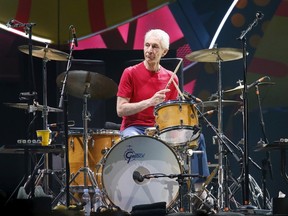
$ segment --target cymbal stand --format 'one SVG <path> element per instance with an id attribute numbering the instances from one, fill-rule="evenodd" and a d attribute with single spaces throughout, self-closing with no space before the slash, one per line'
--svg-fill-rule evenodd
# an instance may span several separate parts
<path id="1" fill-rule="evenodd" d="M 48 115 L 47 92 L 47 66 L 46 68 L 47 63 L 49 60 L 46 56 L 46 54 L 48 49 L 48 45 L 47 43 L 44 50 L 43 65 L 43 109 L 42 113 L 43 123 L 43 129 L 45 130 L 49 130 L 48 123 Z M 53 171 L 49 169 L 49 155 L 50 154 L 46 153 L 44 155 L 44 169 L 40 171 L 40 173 L 37 177 L 35 181 L 35 186 L 37 186 L 41 181 L 43 178 L 43 189 L 46 194 L 53 194 L 49 187 L 49 174 L 51 174 L 55 175 L 55 178 L 59 183 L 60 181 Z"/>
<path id="2" fill-rule="evenodd" d="M 223 114 L 222 107 L 222 100 L 223 96 L 222 87 L 222 83 L 221 64 L 222 60 L 218 52 L 216 52 L 218 65 L 218 138 L 220 139 L 217 139 L 218 145 L 218 167 L 219 165 L 218 174 L 218 208 L 222 210 L 227 206 L 225 206 L 224 195 L 224 187 L 223 189 L 224 183 L 224 176 L 223 159 L 224 155 L 223 142 L 224 144 L 222 129 L 222 118 Z"/>
<path id="3" fill-rule="evenodd" d="M 221 156 L 220 163 L 219 163 L 217 168 L 218 174 L 218 209 L 221 210 L 227 210 L 225 209 L 224 208 L 224 203 L 226 203 L 225 207 L 229 208 L 229 197 L 228 195 L 229 191 L 228 184 L 227 180 L 229 176 L 228 175 L 229 172 L 227 163 L 228 159 L 227 158 L 227 154 L 230 153 L 233 155 L 237 162 L 240 162 L 239 156 L 233 150 L 229 145 L 230 144 L 237 150 L 241 151 L 241 149 L 230 140 L 222 133 L 219 130 L 219 125 L 217 129 L 203 114 L 198 106 L 194 106 L 199 113 L 203 120 L 207 123 L 207 127 L 209 127 L 213 130 L 216 135 L 216 137 L 215 141 L 216 141 L 221 145 L 219 148 L 221 151 L 218 152 L 218 160 L 221 154 Z M 220 167 L 220 164 L 222 165 L 222 169 L 223 169 L 223 165 L 222 163 L 224 157 L 226 161 L 225 167 L 226 166 L 226 171 L 224 176 L 224 171 L 219 171 Z M 220 179 L 222 182 L 222 184 L 219 183 Z M 221 202 L 219 202 L 219 197 L 221 200 Z M 220 185 L 221 186 L 223 187 L 219 189 Z M 224 178 L 225 176 L 225 180 L 224 182 Z M 226 149 L 223 148 L 225 147 Z M 225 186 L 224 184 L 225 181 Z"/>
<path id="4" fill-rule="evenodd" d="M 48 48 L 48 44 L 46 44 L 45 54 L 43 60 L 43 109 L 42 113 L 43 123 L 43 128 L 44 130 L 48 130 L 48 113 L 47 96 L 47 70 L 46 65 L 48 61 L 48 60 L 46 57 L 46 49 Z M 44 167 L 47 172 L 49 169 L 48 153 L 46 153 L 44 159 Z M 49 185 L 49 179 L 47 174 L 46 176 L 46 181 L 44 181 L 44 192 L 48 193 Z"/>
<path id="5" fill-rule="evenodd" d="M 93 172 L 89 167 L 88 158 L 88 143 L 89 139 L 88 134 L 88 120 L 90 120 L 90 115 L 87 110 L 87 98 L 91 96 L 89 95 L 91 94 L 87 93 L 87 89 L 91 86 L 90 85 L 88 81 L 86 84 L 85 92 L 83 95 L 84 99 L 83 100 L 83 109 L 82 113 L 83 121 L 83 136 L 84 156 L 84 166 L 77 171 L 70 181 L 71 184 L 75 178 L 81 173 L 79 172 L 83 172 L 84 176 L 84 188 L 88 188 L 87 177 L 89 177 L 90 183 L 91 181 L 93 187 L 98 187 L 98 185 Z"/>

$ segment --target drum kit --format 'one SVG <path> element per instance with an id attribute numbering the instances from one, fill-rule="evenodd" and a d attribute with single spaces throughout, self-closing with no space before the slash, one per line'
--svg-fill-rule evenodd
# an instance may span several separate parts
<path id="1" fill-rule="evenodd" d="M 221 76 L 221 62 L 230 61 L 242 58 L 241 50 L 230 48 L 215 48 L 192 52 L 185 57 L 191 61 L 218 63 L 219 71 L 218 98 L 215 100 L 196 103 L 190 100 L 173 100 L 161 103 L 154 108 L 155 122 L 155 127 L 147 128 L 144 135 L 126 138 L 121 140 L 119 130 L 100 129 L 92 132 L 88 132 L 89 113 L 87 109 L 88 99 L 107 99 L 116 95 L 118 85 L 112 80 L 103 75 L 94 72 L 79 70 L 69 71 L 69 75 L 66 81 L 66 93 L 75 97 L 83 99 L 83 133 L 69 131 L 67 153 L 69 160 L 70 174 L 69 187 L 73 193 L 81 193 L 85 187 L 91 188 L 98 187 L 102 190 L 104 204 L 120 207 L 123 211 L 130 211 L 134 205 L 164 201 L 167 203 L 167 208 L 179 211 L 182 209 L 175 206 L 181 197 L 181 180 L 194 178 L 190 173 L 190 167 L 185 168 L 188 159 L 198 147 L 197 141 L 201 132 L 198 119 L 203 116 L 207 120 L 199 108 L 218 108 L 218 136 L 222 138 L 222 106 L 241 105 L 241 101 L 227 100 L 222 99 L 222 94 L 238 94 L 244 89 L 241 85 L 233 89 L 222 91 Z M 48 127 L 47 120 L 47 112 L 63 112 L 59 109 L 47 106 L 46 71 L 45 65 L 43 69 L 44 105 L 39 105 L 36 101 L 31 105 L 23 103 L 6 103 L 7 106 L 27 110 L 44 112 L 44 127 Z M 43 63 L 49 60 L 67 61 L 68 54 L 46 47 L 33 46 L 31 55 L 43 59 Z M 65 71 L 56 78 L 57 85 L 60 89 L 65 76 Z M 194 197 L 188 205 L 200 206 L 204 201 Z M 221 158 L 217 167 L 218 175 L 224 177 L 221 172 L 223 168 Z M 204 184 L 202 192 L 216 174 L 215 170 Z M 19 50 L 24 53 L 28 54 L 28 47 L 20 45 Z M 219 144 L 219 158 L 221 155 L 223 146 Z M 223 186 L 223 179 L 219 179 L 219 188 Z M 62 194 L 58 194 L 54 201 L 59 201 Z M 222 205 L 223 200 L 217 203 Z M 180 200 L 180 208 L 183 205 Z M 85 178 L 87 173 L 89 178 Z"/>

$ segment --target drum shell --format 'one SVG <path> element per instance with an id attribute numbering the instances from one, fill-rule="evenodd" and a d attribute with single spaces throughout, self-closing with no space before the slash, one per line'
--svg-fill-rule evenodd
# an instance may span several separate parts
<path id="1" fill-rule="evenodd" d="M 172 100 L 165 102 L 158 105 L 154 108 L 155 122 L 156 130 L 157 128 L 158 137 L 166 142 L 170 145 L 175 146 L 181 145 L 185 145 L 186 143 L 196 139 L 199 137 L 199 126 L 198 115 L 194 104 L 189 101 L 185 101 Z"/>
<path id="2" fill-rule="evenodd" d="M 120 135 L 119 131 L 109 130 L 97 130 L 92 133 L 88 133 L 88 150 L 87 154 L 88 162 L 87 167 L 95 174 L 102 159 L 112 146 L 120 140 Z M 70 133 L 68 137 L 68 150 L 69 158 L 70 174 L 71 180 L 80 169 L 84 167 L 84 149 L 85 151 L 83 140 L 83 133 Z M 84 186 L 84 172 L 80 172 L 73 180 L 70 184 L 72 186 Z M 88 177 L 87 179 L 87 185 L 91 187 L 92 183 Z"/>

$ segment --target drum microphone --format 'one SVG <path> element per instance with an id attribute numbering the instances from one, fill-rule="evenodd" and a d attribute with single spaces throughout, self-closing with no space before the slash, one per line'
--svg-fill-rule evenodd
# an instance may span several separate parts
<path id="1" fill-rule="evenodd" d="M 73 41 L 76 47 L 78 47 L 78 42 L 76 34 L 76 30 L 74 26 L 72 25 L 68 28 L 70 28 L 72 33 Z"/>
<path id="2" fill-rule="evenodd" d="M 214 109 L 207 111 L 202 114 L 198 117 L 200 119 L 207 116 L 211 115 L 215 112 L 217 112 L 217 109 Z"/>
<path id="3" fill-rule="evenodd" d="M 202 100 L 191 94 L 185 91 L 184 90 L 183 95 L 186 100 L 194 100 L 192 101 L 199 103 L 197 102 L 202 102 Z"/>
<path id="4" fill-rule="evenodd" d="M 248 89 L 259 84 L 260 83 L 265 79 L 268 78 L 270 81 L 270 77 L 269 76 L 265 76 L 263 77 L 262 77 L 251 84 L 247 86 L 247 90 Z"/>
<path id="5" fill-rule="evenodd" d="M 144 181 L 144 177 L 137 171 L 134 171 L 133 174 L 133 180 L 140 182 L 143 182 Z"/>
<path id="6" fill-rule="evenodd" d="M 62 126 L 66 123 L 62 122 L 58 122 L 60 123 L 54 123 L 48 124 L 48 127 L 57 127 Z M 73 120 L 71 120 L 67 122 L 68 127 L 71 127 L 75 125 L 75 121 Z"/>

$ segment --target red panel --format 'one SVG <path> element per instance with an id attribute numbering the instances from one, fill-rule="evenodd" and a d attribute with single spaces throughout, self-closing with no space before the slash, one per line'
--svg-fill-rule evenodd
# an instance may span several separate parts
<path id="1" fill-rule="evenodd" d="M 32 0 L 19 0 L 18 6 L 15 19 L 21 22 L 25 23 L 29 22 L 30 13 L 32 2 Z"/>
<path id="2" fill-rule="evenodd" d="M 104 29 L 107 27 L 105 21 L 106 21 L 104 9 L 104 0 L 96 0 L 98 1 L 92 0 L 88 0 L 88 10 L 91 28 L 91 32 L 96 32 Z"/>
<path id="3" fill-rule="evenodd" d="M 253 58 L 253 59 L 249 67 L 250 72 L 251 71 L 254 71 L 260 74 L 267 75 L 269 75 L 279 77 L 287 76 L 288 74 L 288 65 L 283 63 L 269 60 L 270 59 Z"/>
<path id="4" fill-rule="evenodd" d="M 279 6 L 275 14 L 275 15 L 280 16 L 284 16 L 288 17 L 288 1 L 282 1 Z"/>

